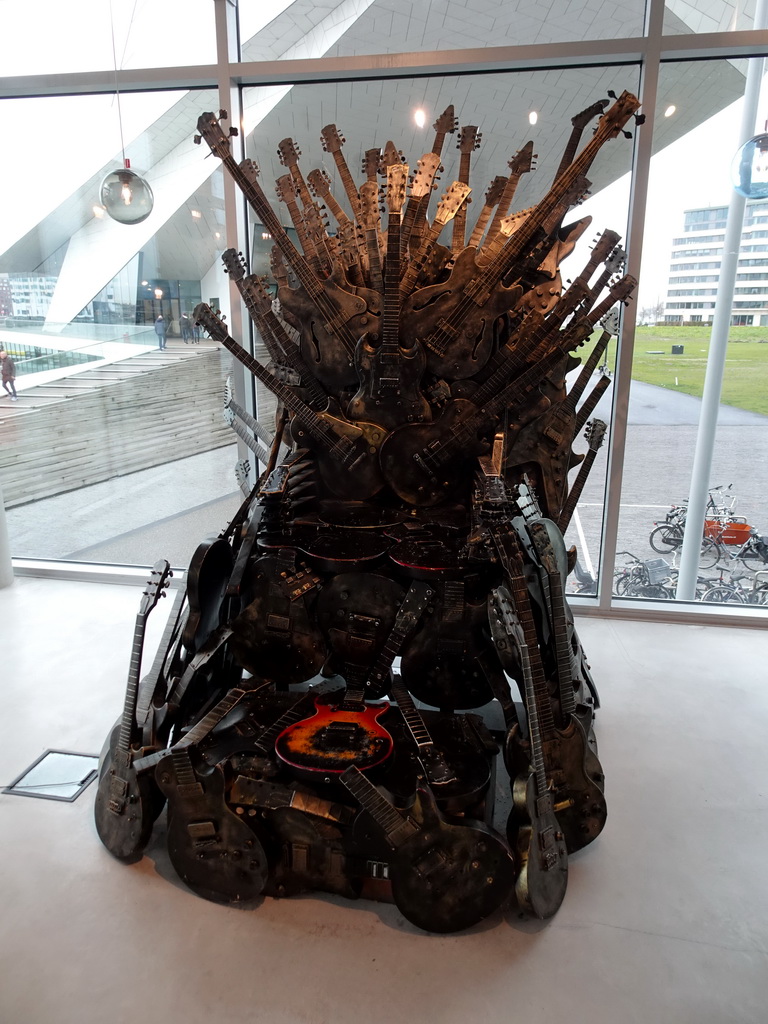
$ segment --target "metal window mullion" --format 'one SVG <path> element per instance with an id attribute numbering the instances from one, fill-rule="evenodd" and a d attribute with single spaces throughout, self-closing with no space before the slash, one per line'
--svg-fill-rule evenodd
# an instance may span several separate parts
<path id="1" fill-rule="evenodd" d="M 601 560 L 598 578 L 598 605 L 601 610 L 611 609 L 612 591 L 621 503 L 635 332 L 635 315 L 629 316 L 623 316 L 614 379 L 614 393 L 608 462 L 606 496 L 603 519 Z M 661 40 L 665 0 L 649 0 L 646 25 L 648 46 L 642 67 L 639 95 L 646 118 L 646 124 L 638 131 L 634 150 L 630 192 L 627 245 L 628 257 L 627 272 L 639 280 L 643 251 L 643 243 L 660 64 Z"/>

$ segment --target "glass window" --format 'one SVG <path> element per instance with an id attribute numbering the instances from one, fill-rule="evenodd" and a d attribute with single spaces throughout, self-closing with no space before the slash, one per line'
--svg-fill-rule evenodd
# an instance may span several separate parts
<path id="1" fill-rule="evenodd" d="M 491 3 L 487 0 L 432 0 L 419 4 L 396 4 L 388 0 L 366 0 L 352 5 L 335 0 L 319 5 L 310 0 L 268 0 L 240 0 L 239 8 L 244 59 L 257 60 L 327 56 L 353 56 L 367 54 L 443 50 L 623 37 L 643 34 L 643 0 L 577 5 L 561 0 L 545 6 Z"/>
<path id="2" fill-rule="evenodd" d="M 17 201 L 6 206 L 0 249 L 0 340 L 15 363 L 17 401 L 2 393 L 3 440 L 0 459 L 12 554 L 18 556 L 145 564 L 164 557 L 185 566 L 211 520 L 205 509 L 223 525 L 239 505 L 234 435 L 224 417 L 225 385 L 232 360 L 198 330 L 189 317 L 201 298 L 227 307 L 228 284 L 219 257 L 225 247 L 222 169 L 192 142 L 198 112 L 216 101 L 213 93 L 160 93 L 121 97 L 127 152 L 154 192 L 154 208 L 145 221 L 128 226 L 111 219 L 100 202 L 100 181 L 122 163 L 116 112 L 109 96 L 5 101 L 0 108 L 7 122 L 50 123 L 68 157 L 50 171 L 51 137 L 29 132 L 29 160 L 2 162 L 3 189 Z M 66 124 L 88 124 L 94 118 L 100 131 L 82 134 L 82 145 L 63 145 Z"/>
<path id="3" fill-rule="evenodd" d="M 134 0 L 130 3 L 119 3 L 115 0 L 72 0 L 65 4 L 57 0 L 36 0 L 29 4 L 6 2 L 2 4 L 4 47 L 2 73 L 8 76 L 145 68 L 210 64 L 216 60 L 214 5 L 210 0 L 185 0 L 183 6 L 175 0 Z M 34 40 L 32 45 L 13 45 L 14 41 Z"/>
<path id="4" fill-rule="evenodd" d="M 644 245 L 645 258 L 640 282 L 641 304 L 656 296 L 665 313 L 659 325 L 640 326 L 636 329 L 618 549 L 622 554 L 617 563 L 616 589 L 624 595 L 642 598 L 674 597 L 677 566 L 700 418 L 701 400 L 708 367 L 714 302 L 668 300 L 668 296 L 715 294 L 712 288 L 692 288 L 686 293 L 673 286 L 683 278 L 669 278 L 673 258 L 680 253 L 671 249 L 682 226 L 718 203 L 718 214 L 731 199 L 730 164 L 738 146 L 741 102 L 737 101 L 652 159 Z M 710 533 L 716 544 L 704 544 L 697 595 L 701 601 L 742 601 L 740 576 L 744 568 L 735 539 L 744 537 L 743 529 L 721 530 L 719 526 L 733 518 L 768 533 L 767 463 L 768 459 L 768 307 L 765 301 L 739 298 L 739 294 L 766 294 L 768 276 L 738 275 L 764 281 L 765 287 L 737 287 L 733 303 L 724 379 L 711 471 Z M 663 66 L 659 95 L 665 95 L 669 79 L 694 65 Z M 724 71 L 720 62 L 706 62 L 707 73 L 717 77 Z M 656 113 L 657 124 L 664 120 L 663 105 Z M 742 238 L 751 239 L 762 233 L 749 231 Z M 739 266 L 751 265 L 751 260 L 739 260 Z M 746 204 L 747 221 L 753 206 Z M 741 252 L 753 249 L 742 243 Z"/>

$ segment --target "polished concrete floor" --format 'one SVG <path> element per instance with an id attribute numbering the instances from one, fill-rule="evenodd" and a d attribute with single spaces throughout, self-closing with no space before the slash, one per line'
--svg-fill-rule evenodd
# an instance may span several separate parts
<path id="1" fill-rule="evenodd" d="M 0 1020 L 5 1024 L 134 1024 L 139 1021 L 293 1024 L 377 1024 L 389 1021 L 508 1024 L 724 1024 L 768 1021 L 768 686 L 768 638 L 763 631 L 581 619 L 578 625 L 604 700 L 597 722 L 600 751 L 607 777 L 608 825 L 595 844 L 571 858 L 568 893 L 558 915 L 548 923 L 522 919 L 514 908 L 466 933 L 450 936 L 424 935 L 405 922 L 393 906 L 314 896 L 265 903 L 247 911 L 219 907 L 188 892 L 170 869 L 159 828 L 142 862 L 129 868 L 113 859 L 100 844 L 92 823 L 93 786 L 72 804 L 0 795 L 2 905 L 0 915 Z M 3 709 L 0 748 L 0 783 L 8 783 L 48 747 L 96 754 L 122 703 L 139 592 L 133 587 L 21 577 L 0 593 L 0 623 Z M 146 654 L 150 658 L 163 624 L 160 609 L 150 617 Z"/>

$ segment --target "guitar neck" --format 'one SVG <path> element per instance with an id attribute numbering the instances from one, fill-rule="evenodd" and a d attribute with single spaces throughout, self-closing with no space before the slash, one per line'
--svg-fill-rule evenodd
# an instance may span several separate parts
<path id="1" fill-rule="evenodd" d="M 575 431 L 578 433 L 584 426 L 590 418 L 603 395 L 611 385 L 610 377 L 606 376 L 601 377 L 596 383 L 590 394 L 585 400 L 578 412 L 575 422 Z"/>
<path id="2" fill-rule="evenodd" d="M 609 332 L 604 331 L 596 342 L 589 356 L 584 363 L 578 377 L 570 391 L 568 397 L 572 409 L 575 409 L 585 390 L 596 368 L 606 349 L 611 336 Z"/>
<path id="3" fill-rule="evenodd" d="M 521 660 L 521 668 L 524 679 L 524 690 L 528 715 L 528 725 L 530 746 L 531 766 L 535 777 L 537 796 L 542 797 L 547 793 L 547 782 L 537 698 L 527 642 L 519 645 Z"/>
<path id="4" fill-rule="evenodd" d="M 359 770 L 356 766 L 352 765 L 340 775 L 340 780 L 365 811 L 367 811 L 384 832 L 389 843 L 396 848 L 405 840 L 419 831 L 418 826 L 408 818 L 402 815 L 376 788 Z"/>
<path id="5" fill-rule="evenodd" d="M 138 691 L 138 686 L 147 615 L 140 612 L 136 618 L 131 653 L 127 683 L 119 735 L 116 748 L 124 752 L 129 752 L 135 727 L 135 719 Z"/>
<path id="6" fill-rule="evenodd" d="M 387 250 L 384 273 L 384 297 L 382 317 L 382 349 L 393 354 L 399 353 L 399 326 L 400 298 L 399 294 L 401 253 L 400 242 L 401 232 L 400 213 L 394 214 L 390 211 L 387 228 Z"/>
<path id="7" fill-rule="evenodd" d="M 334 149 L 332 154 L 343 186 L 352 210 L 355 220 L 359 222 L 360 210 L 360 199 L 358 191 L 344 156 L 341 149 Z"/>
<path id="8" fill-rule="evenodd" d="M 507 576 L 515 609 L 520 622 L 528 655 L 528 666 L 532 699 L 531 706 L 526 708 L 530 717 L 532 707 L 536 715 L 537 725 L 544 737 L 554 734 L 555 726 L 551 703 L 541 660 L 535 624 L 533 618 L 527 586 L 523 572 L 522 558 L 519 547 L 519 541 L 511 526 L 491 528 Z"/>
<path id="9" fill-rule="evenodd" d="M 313 274 L 318 278 L 323 274 L 317 250 L 307 228 L 304 216 L 300 209 L 296 200 L 288 194 L 287 190 L 291 185 L 283 183 L 281 193 L 307 262 Z M 291 181 L 290 175 L 286 175 L 279 182 Z"/>
<path id="10" fill-rule="evenodd" d="M 467 213 L 469 199 L 467 197 L 458 209 L 454 218 L 452 234 L 452 250 L 455 255 L 465 247 Z M 462 153 L 461 155 L 458 181 L 469 185 L 471 157 L 471 153 Z"/>
<path id="11" fill-rule="evenodd" d="M 489 229 L 488 234 L 489 239 L 494 238 L 501 230 L 501 222 L 508 214 L 522 174 L 518 173 L 511 173 L 508 178 Z"/>
<path id="12" fill-rule="evenodd" d="M 597 455 L 597 449 L 590 449 L 586 454 L 584 459 L 579 468 L 578 473 L 570 489 L 558 520 L 558 526 L 563 535 L 567 530 Z"/>
<path id="13" fill-rule="evenodd" d="M 402 223 L 400 235 L 400 243 L 401 259 L 406 254 L 415 224 L 416 226 L 420 211 L 425 208 L 429 198 L 429 192 L 424 195 L 416 197 L 409 197 Z M 391 250 L 388 242 L 387 258 Z"/>

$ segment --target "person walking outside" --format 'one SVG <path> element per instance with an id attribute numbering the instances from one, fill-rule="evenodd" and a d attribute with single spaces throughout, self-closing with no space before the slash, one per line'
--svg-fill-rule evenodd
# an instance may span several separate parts
<path id="1" fill-rule="evenodd" d="M 156 320 L 154 326 L 155 333 L 157 334 L 159 343 L 159 349 L 162 350 L 166 349 L 166 341 L 167 325 L 162 315 L 159 315 Z"/>
<path id="2" fill-rule="evenodd" d="M 11 357 L 4 349 L 0 349 L 0 363 L 2 379 L 2 385 L 12 401 L 17 401 L 17 395 L 14 382 L 16 377 L 15 364 Z"/>

